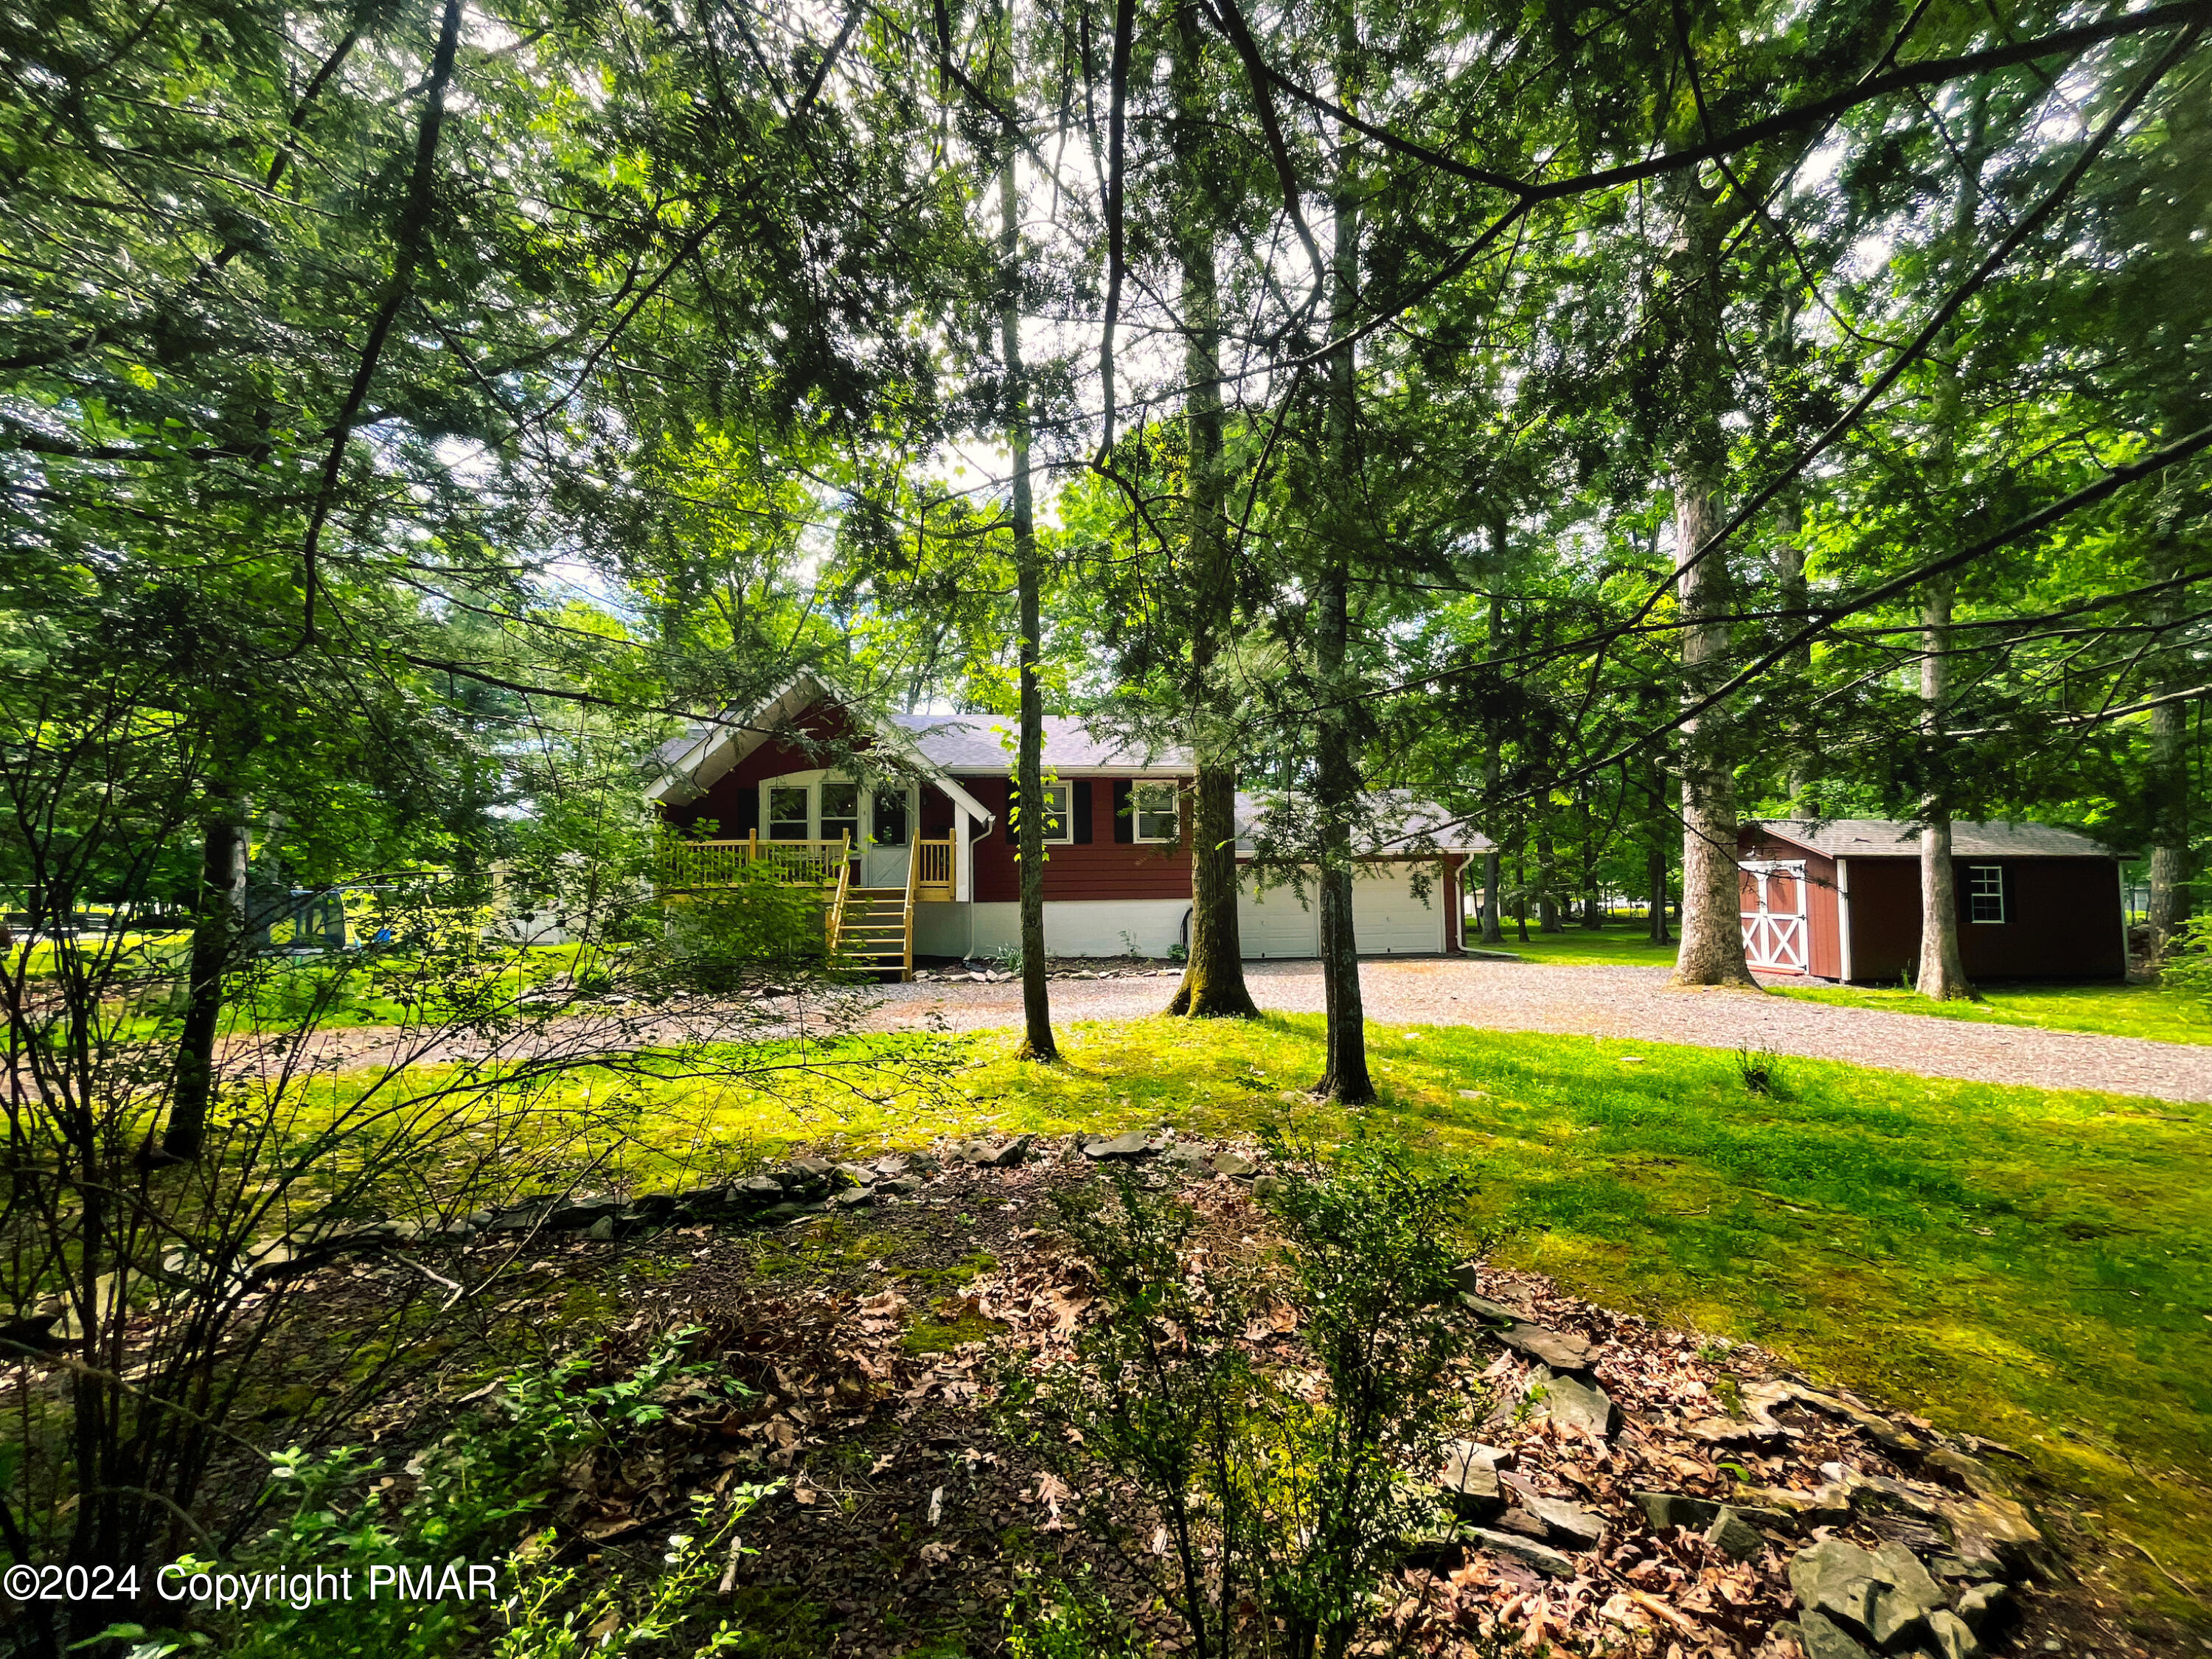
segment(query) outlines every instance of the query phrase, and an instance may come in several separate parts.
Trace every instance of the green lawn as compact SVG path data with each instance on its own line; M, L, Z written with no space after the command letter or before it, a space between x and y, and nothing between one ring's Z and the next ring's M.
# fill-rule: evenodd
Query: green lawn
M2174 1598L2119 1539L2135 1540L2185 1579L2212 1582L2212 1245L2204 1170L2212 1167L2212 1109L2112 1096L1983 1086L1792 1059L1784 1100L1748 1093L1729 1055L1711 1050L1442 1028L1376 1028L1370 1039L1386 1101L1364 1116L1440 1155L1470 1160L1480 1185L1468 1237L1496 1234L1499 1258L1548 1273L1603 1304L1773 1348L1814 1375L2027 1450L2051 1480L2099 1501L2082 1506L2135 1591L2181 1617L2204 1617ZM1321 1022L1298 1017L1201 1025L1158 1019L1064 1030L1067 1064L1047 1069L1013 1061L1005 1034L968 1038L969 1061L933 1090L808 1084L787 1073L775 1093L682 1085L680 1149L742 1140L769 1152L802 1144L850 1152L923 1144L939 1133L1068 1132L1170 1122L1190 1133L1237 1136L1277 1115L1325 1139L1343 1134L1346 1121L1297 1092L1321 1069Z
M1677 942L1656 946L1646 940L1641 923L1631 927L1613 927L1589 932L1575 924L1557 935L1538 933L1532 921L1528 943L1521 943L1514 923L1507 921L1500 944L1491 947L1480 944L1478 929L1471 923L1466 935L1470 949L1505 951L1528 962L1601 966L1647 966L1671 968L1676 961Z
M1980 1023L2130 1036L2162 1042L2212 1044L2212 1011L2188 994L2148 985L2088 983L2075 985L2002 985L1982 988L1982 1000L1937 1004L1900 988L1838 987L1777 988L1779 994L1810 1000ZM1523 945L1509 923L1504 940L1497 947L1532 963L1569 965L1672 967L1678 945L1653 946L1644 939L1641 925L1588 932L1576 926L1555 936L1533 933Z
M2066 986L2002 986L1982 988L1980 1001L1935 1003L1900 988L1824 987L1786 989L1781 994L1804 1000L1992 1024L2019 1025L2126 1036L2178 1043L2212 1044L2212 1012L2191 994L2153 986L2101 983Z

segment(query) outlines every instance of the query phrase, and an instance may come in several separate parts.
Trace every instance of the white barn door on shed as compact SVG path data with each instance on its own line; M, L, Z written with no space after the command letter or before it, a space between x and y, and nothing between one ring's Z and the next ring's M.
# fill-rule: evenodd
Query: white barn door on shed
M1798 974L1808 972L1808 918L1805 860L1743 860L1739 867L1753 883L1753 904L1741 913L1746 963L1752 968Z

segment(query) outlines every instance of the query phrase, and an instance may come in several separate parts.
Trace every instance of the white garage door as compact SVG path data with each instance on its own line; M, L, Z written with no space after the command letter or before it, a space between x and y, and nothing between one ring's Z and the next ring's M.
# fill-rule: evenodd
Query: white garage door
M1239 927L1242 955L1248 958L1313 957L1318 955L1319 921L1318 893L1310 879L1304 885L1304 899L1288 885L1274 885L1256 892L1255 877L1248 871L1240 874Z
M1433 865L1427 866L1428 889L1425 898L1413 893L1413 876L1418 866L1404 864L1362 865L1354 888L1354 926L1358 952L1364 956L1401 954L1439 954L1443 949L1443 881Z

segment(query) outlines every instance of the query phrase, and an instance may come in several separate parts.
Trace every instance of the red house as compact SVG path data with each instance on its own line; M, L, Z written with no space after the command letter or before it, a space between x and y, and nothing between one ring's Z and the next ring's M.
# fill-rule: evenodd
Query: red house
M1787 820L1745 823L1739 842L1741 921L1747 962L1757 970L1832 981L1894 983L1917 969L1921 928L1918 826L1905 822L1878 820ZM2075 832L2038 823L1954 822L1954 878L1963 966L1972 979L2124 979L2127 969L2124 901L2118 854Z
M664 856L663 887L704 885L735 860L764 860L824 888L833 933L846 952L909 968L915 957L969 957L1018 945L1018 874L1010 805L1015 721L1010 717L916 714L872 720L823 678L805 674L757 709L732 712L662 748L663 773L647 792L666 823L689 833ZM1047 856L1043 874L1047 948L1056 956L1164 955L1188 939L1192 890L1186 801L1195 772L1185 750L1147 750L1066 717L1046 720ZM1457 951L1460 868L1488 842L1462 830L1423 830L1419 810L1400 801L1394 815L1419 852L1373 847L1356 890L1355 923L1363 952L1405 954ZM1247 878L1241 908L1247 954L1281 957L1317 954L1317 910L1311 890ZM1240 835L1258 809L1240 796Z

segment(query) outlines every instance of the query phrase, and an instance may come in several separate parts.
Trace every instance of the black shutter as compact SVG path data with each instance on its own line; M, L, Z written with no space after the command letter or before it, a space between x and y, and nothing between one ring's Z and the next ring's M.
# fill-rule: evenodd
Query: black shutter
M1132 784L1126 781L1117 781L1111 784L1111 799L1113 816L1113 840L1118 843L1133 843L1134 822L1132 809Z
M1093 802L1091 781L1077 779L1072 785L1073 842L1077 844L1088 844L1093 841Z
M757 787L747 787L737 792L738 813L734 830L725 830L725 834L738 839L744 839L757 832L759 823L760 796Z

